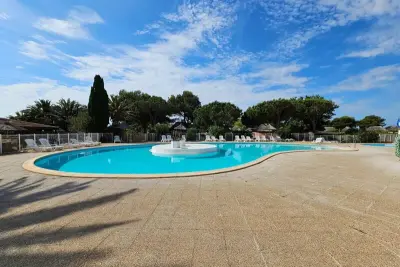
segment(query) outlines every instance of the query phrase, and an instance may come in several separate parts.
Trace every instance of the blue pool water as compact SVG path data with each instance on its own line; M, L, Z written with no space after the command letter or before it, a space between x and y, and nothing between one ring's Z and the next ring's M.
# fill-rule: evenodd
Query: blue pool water
M373 143L369 144L363 144L367 146L383 147L394 147L394 144L389 144L375 143L371 144Z
M149 151L153 145L150 144L140 145L109 147L70 151L53 155L39 159L34 163L38 167L66 172L106 174L160 174L206 171L231 167L247 163L269 154L282 151L305 150L324 150L329 148L307 145L281 144L256 144L231 143L227 144L217 144L219 149L217 153L210 156L190 157L161 157L155 156Z

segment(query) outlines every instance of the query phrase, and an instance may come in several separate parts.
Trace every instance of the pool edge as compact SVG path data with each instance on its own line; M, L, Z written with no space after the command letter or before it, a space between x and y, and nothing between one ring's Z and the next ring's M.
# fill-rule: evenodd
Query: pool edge
M233 172L251 167L259 164L269 159L278 155L301 152L352 152L357 151L360 149L348 147L328 146L334 149L330 150L297 150L276 152L262 157L250 162L233 167L232 167L209 171L176 173L162 174L104 174L82 173L65 172L52 170L41 168L35 165L35 161L50 155L55 155L66 151L60 152L61 151L47 153L33 158L26 161L22 164L23 169L32 172L52 176L79 178L92 178L123 179L148 179L171 178L177 178L192 177L210 175ZM142 145L140 144L120 144L117 146L131 145L129 146L138 145ZM90 149L90 147L86 148L80 148L80 150ZM230 141L225 143L231 143ZM148 144L154 144L153 142ZM298 142L293 144L299 144Z

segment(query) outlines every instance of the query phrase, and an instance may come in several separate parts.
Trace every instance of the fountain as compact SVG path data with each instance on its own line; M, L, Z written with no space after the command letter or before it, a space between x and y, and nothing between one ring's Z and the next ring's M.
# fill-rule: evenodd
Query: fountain
M218 152L218 149L216 145L207 144L203 144L187 143L182 140L180 141L173 141L169 144L156 145L152 147L150 151L153 155L158 156L194 156L201 155L214 154Z

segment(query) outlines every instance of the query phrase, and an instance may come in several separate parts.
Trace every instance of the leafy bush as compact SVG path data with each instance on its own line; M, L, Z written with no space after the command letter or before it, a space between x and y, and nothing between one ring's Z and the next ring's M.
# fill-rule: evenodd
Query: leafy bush
M208 132L211 135L218 137L220 135L224 135L224 131L225 132L223 127L218 126L214 125L215 126L210 126Z
M170 128L168 124L157 124L154 126L154 130L156 134L160 135L164 134L168 134L170 132Z
M198 131L196 128L189 128L187 131L186 136L186 140L191 141L196 141L196 135Z
M366 131L362 131L359 136L362 143L375 143L379 141L379 134L376 132Z
M395 145L395 155L400 158L400 135L396 138Z

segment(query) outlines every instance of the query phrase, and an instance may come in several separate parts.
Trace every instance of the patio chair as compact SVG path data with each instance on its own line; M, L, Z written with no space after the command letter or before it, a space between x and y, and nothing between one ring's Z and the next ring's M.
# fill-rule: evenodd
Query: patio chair
M211 139L213 142L217 142L218 140L215 136L211 136Z
M184 135L182 135L181 138L182 141L186 141L186 136Z
M79 147L87 146L91 146L92 145L86 142L80 142L76 139L72 138L70 140L71 143L78 146Z
M315 141L312 142L316 143L324 143L325 141L326 140L322 137L318 138L316 138Z
M267 142L268 141L266 137L267 136L261 136L260 141L263 142Z
M261 141L260 136L256 136L255 138L255 142L260 142Z
M172 142L172 136L171 135L167 135L166 138L167 142Z
M86 136L85 141L85 142L91 145L96 146L101 144L101 142L97 142L93 141L91 136L90 135Z
M58 145L54 145L50 144L50 143L47 139L43 138L40 138L39 141L41 144L41 146L46 147L50 147L54 150L61 150L65 147Z
M246 136L246 141L249 142L253 142L253 140L250 136Z
M45 152L46 151L50 151L54 149L51 147L38 146L34 140L32 139L26 139L24 140L27 146L26 148L29 149L31 149L35 151Z
M225 142L226 141L222 135L219 135L219 141L221 142Z
M167 140L166 135L162 135L161 137L161 141L162 143L167 142Z
M239 136L237 134L235 137L235 142L240 142L241 140Z
M271 134L270 139L270 141L275 142L278 140L273 136Z
M114 143L121 143L121 141L120 136L116 135L115 137L114 135Z
M205 141L208 142L212 142L211 136L210 135L206 135Z
M243 135L241 135L241 141L246 142L247 141L245 136Z
M275 137L276 141L281 142L282 142L282 138L280 136L276 135Z

